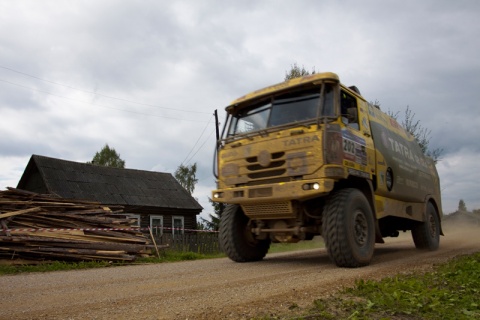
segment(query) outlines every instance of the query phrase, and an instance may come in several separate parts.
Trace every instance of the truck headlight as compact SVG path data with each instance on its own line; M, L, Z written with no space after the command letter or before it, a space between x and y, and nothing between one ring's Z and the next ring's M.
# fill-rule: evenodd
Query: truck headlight
M213 194L213 198L217 199L222 198L223 198L223 193L221 192L217 192Z
M315 183L311 183L305 184L302 186L302 189L306 191L309 190L319 190L320 188L320 184L316 182Z

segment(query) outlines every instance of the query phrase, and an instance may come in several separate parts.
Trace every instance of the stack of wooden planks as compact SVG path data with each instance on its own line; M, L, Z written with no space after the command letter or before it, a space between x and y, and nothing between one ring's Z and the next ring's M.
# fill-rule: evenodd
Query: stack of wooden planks
M39 194L17 189L10 188L0 192L0 260L20 259L25 260L51 260L74 261L99 260L118 261L132 261L141 256L147 256L149 252L149 241L140 231L131 226L134 220L123 214L123 207L105 207L96 202L69 200L51 195Z

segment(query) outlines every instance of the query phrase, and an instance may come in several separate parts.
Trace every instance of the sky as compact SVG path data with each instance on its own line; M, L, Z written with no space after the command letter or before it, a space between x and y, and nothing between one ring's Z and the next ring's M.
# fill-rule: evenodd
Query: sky
M367 101L379 102L383 111L400 112L400 121L407 106L414 112L415 119L430 131L430 148L443 148L442 160L436 165L440 175L444 214L455 211L461 198L469 209L480 209L480 44L480 2L475 0L364 0L230 1L226 0L178 1L151 0L135 1L86 0L52 1L0 0L0 189L16 186L32 154L80 162L90 161L106 143L118 152L128 168L174 173L179 165L197 164L197 184L193 195L203 207L202 218L214 211L208 200L215 183L212 169L215 140L214 110L218 110L220 124L225 120L225 107L233 100L249 92L283 81L286 73L295 63L310 71L337 73L344 84L357 86Z

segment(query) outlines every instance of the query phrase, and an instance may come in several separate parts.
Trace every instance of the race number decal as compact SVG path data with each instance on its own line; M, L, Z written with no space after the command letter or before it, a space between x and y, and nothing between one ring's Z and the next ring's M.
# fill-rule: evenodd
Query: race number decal
M350 154L355 155L355 142L352 141L344 138L343 141L343 148L344 152Z
M367 164L366 143L364 139L353 134L347 130L342 130L342 137L344 158L345 161L344 164L351 167L357 167L356 165L364 166Z

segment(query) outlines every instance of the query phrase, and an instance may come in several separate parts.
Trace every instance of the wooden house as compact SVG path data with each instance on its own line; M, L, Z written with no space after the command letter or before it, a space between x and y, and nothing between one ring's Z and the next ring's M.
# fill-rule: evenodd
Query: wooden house
M170 173L155 172L140 170L107 167L58 159L33 154L16 188L41 193L54 194L63 198L96 201L106 206L111 205L119 205L124 207L124 212L137 219L137 225L148 232L149 226L155 234L170 233L183 233L196 228L196 217L203 209L200 205L178 182Z

